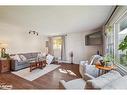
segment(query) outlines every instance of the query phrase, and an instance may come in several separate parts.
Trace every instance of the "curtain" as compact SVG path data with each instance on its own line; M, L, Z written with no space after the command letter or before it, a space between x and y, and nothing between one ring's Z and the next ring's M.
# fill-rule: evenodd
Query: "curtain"
M66 50L65 37L67 36L64 35L60 37L62 38L61 50L61 60L64 60L65 62L66 58Z
M49 53L49 54L54 55L53 46L53 41L52 37L47 38L49 39L48 47Z

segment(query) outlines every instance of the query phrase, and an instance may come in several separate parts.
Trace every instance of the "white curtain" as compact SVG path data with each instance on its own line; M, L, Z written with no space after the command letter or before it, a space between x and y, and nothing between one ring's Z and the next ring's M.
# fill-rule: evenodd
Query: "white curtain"
M65 37L67 36L64 35L60 37L62 38L62 39L61 52L61 60L64 60L65 62L66 58L66 50Z
M54 55L53 46L53 38L51 37L47 38L49 39L48 48L49 54Z
M66 35L61 35L63 36L59 36L49 37L49 42L48 49L50 54L53 55L54 55L53 44L53 38L56 37L61 37L62 41L61 48L60 52L61 52L60 56L61 54L60 58L61 56L61 60L65 61L66 59L66 48L65 39Z

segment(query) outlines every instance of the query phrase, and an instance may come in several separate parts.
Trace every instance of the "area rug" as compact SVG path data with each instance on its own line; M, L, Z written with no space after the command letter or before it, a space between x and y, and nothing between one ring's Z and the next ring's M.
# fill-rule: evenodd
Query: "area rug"
M17 71L11 72L14 74L29 81L32 81L50 72L54 70L59 67L61 66L59 65L52 64L48 65L42 69L36 69L31 72L30 73L30 68L28 68Z

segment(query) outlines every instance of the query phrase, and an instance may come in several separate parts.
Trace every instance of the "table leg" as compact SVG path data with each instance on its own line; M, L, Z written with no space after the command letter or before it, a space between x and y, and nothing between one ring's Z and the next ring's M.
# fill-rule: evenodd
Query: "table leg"
M41 70L42 69L43 63L41 60L40 65Z
M32 70L32 68L30 64L30 73Z

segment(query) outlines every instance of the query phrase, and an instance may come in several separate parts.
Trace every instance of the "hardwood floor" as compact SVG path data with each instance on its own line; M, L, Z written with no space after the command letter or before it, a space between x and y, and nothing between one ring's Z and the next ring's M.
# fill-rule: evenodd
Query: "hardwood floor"
M77 64L68 64L64 63L62 64L62 63L60 64L61 66L53 71L48 73L45 75L44 75L33 81L29 81L15 75L11 73L8 73L0 74L0 83L5 83L9 85L12 85L13 87L13 89L59 89L59 80L63 80L68 81L76 78L80 78L81 77L79 73L79 65Z

